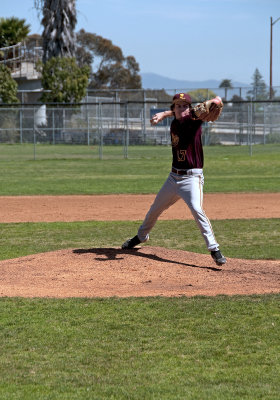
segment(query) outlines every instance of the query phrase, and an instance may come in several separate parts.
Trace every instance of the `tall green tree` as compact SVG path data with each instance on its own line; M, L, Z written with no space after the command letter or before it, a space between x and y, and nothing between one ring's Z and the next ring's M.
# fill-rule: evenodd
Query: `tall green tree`
M202 102L209 99L217 97L216 96L216 95L212 90L204 89L199 89L191 91L188 92L190 95L193 102Z
M16 98L17 90L17 86L18 86L15 80L11 77L11 73L9 68L3 64L0 64L0 101L3 103L17 103L18 101L17 96Z
M24 40L28 35L30 31L30 25L26 23L25 19L21 19L14 17L9 18L0 18L0 48L4 47L8 47L16 44Z
M44 102L71 103L80 102L86 94L86 88L87 88L90 71L88 66L79 67L76 62L75 58L59 57L53 57L44 64L41 64L42 80L42 85L45 91L44 92L41 100Z
M100 88L142 88L139 65L133 56L124 57L121 48L113 44L112 41L96 34L87 32L82 29L77 34L77 49L76 54L78 65L89 65L91 69L91 78L89 87L97 89Z
M268 98L268 94L265 82L258 68L256 68L252 78L252 84L251 82L252 89L248 92L249 96L248 97L249 99L258 100L263 100Z
M53 57L75 57L75 35L74 31L77 20L76 15L76 9L75 0L44 0L42 11L43 15L42 24L44 28L42 36L43 38L43 61L44 63Z
M125 60L126 70L127 68L128 74L127 79L125 83L126 84L128 88L136 89L142 87L141 77L139 73L140 73L140 68L134 56L127 56Z

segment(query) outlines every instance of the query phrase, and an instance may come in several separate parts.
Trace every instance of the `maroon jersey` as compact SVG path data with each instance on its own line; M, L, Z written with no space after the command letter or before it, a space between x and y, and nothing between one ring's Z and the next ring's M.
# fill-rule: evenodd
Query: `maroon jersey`
M177 169L187 169L198 168L202 169L204 160L203 154L203 150L201 138L202 132L202 120L193 120L190 116L186 116L180 120L174 119L171 124L170 129L171 139L173 158L172 166Z

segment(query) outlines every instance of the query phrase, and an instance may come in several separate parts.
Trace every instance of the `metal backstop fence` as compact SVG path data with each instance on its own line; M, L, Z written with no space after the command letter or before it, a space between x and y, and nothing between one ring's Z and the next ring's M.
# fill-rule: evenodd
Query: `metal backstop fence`
M52 145L65 144L70 144L93 146L97 146L99 157L102 158L104 146L122 146L124 158L130 145L170 145L169 125L171 121L167 119L154 127L150 125L150 119L153 114L159 111L169 109L169 103L150 100L141 102L131 101L124 102L103 98L96 101L82 103L78 105L54 104L44 105L40 104L0 105L0 144L7 143L16 143L20 144L31 143L35 145L47 143ZM248 145L272 143L280 142L280 101L244 101L238 102L225 103L223 112L219 120L213 123L203 123L203 145L227 144L238 145Z

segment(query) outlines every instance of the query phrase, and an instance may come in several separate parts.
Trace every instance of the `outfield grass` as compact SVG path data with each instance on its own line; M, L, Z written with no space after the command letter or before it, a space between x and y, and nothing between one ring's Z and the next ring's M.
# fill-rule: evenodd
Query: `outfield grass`
M32 161L32 157L24 159L21 152L32 151L31 145L1 145L0 146L0 165L1 169L0 184L0 195L77 194L141 193L156 193L164 182L170 170L171 164L171 147L157 146L149 146L129 147L130 159L123 159L116 156L114 147L106 148L106 152L111 155L108 159L100 160L89 156L90 148L86 146L41 146L41 151L45 156L36 161ZM217 192L280 192L280 144L262 146L258 145L254 146L253 157L249 155L247 146L225 146L205 147L205 166L204 170L205 180L204 193Z
M266 296L204 297L189 298L75 299L62 300L40 299L1 299L0 304L1 321L0 340L1 355L0 368L1 379L0 388L0 399L43 400L47 399L66 400L98 400L102 399L159 400L218 400L254 400L258 399L279 400L280 380L279 294Z
M141 221L89 221L85 222L21 223L0 224L1 235L0 242L0 259L8 259L36 253L68 248L120 247L127 238L136 234ZM216 220L212 222L216 237L223 251L227 257L254 259L280 259L279 237L280 225L280 219L253 219L251 220ZM147 245L178 249L207 254L208 252L199 230L193 220L184 221L174 220L172 221L158 221L151 234L151 238Z

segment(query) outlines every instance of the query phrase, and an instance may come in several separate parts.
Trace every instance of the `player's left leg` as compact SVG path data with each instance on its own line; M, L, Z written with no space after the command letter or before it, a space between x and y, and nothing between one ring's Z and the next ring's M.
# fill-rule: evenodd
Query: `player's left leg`
M215 262L219 265L223 264L227 261L221 254L219 249L219 245L216 240L212 226L203 208L203 189L204 179L202 170L195 170L192 175L184 176L180 183L179 193L182 198L186 203L190 209L192 213L204 239L207 247L210 252Z

